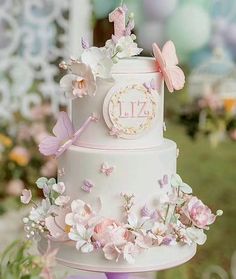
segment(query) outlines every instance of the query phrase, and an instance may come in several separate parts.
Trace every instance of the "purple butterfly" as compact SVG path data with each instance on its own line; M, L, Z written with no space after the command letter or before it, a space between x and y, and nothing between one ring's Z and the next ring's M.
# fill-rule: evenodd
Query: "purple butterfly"
M145 88L149 91L155 90L159 89L157 88L157 84L154 78L150 81L148 82L146 82L143 84Z
M95 185L89 180L85 179L83 182L82 187L81 185L81 189L88 193L90 193L92 189Z
M106 175L106 176L110 176L114 170L115 168L114 166L110 166L112 167L108 166L108 165L107 163L103 163L100 169L100 172Z
M165 175L161 178L163 179L158 180L158 182L161 188L162 188L167 185L168 185L168 175Z
M93 115L88 118L79 130L75 132L75 130L71 121L69 118L68 114L65 112L60 112L59 117L56 124L53 129L53 132L54 136L48 136L42 140L42 141L39 145L39 150L43 155L48 156L54 155L56 158L63 154L69 147L75 143L91 121L97 121L97 118Z

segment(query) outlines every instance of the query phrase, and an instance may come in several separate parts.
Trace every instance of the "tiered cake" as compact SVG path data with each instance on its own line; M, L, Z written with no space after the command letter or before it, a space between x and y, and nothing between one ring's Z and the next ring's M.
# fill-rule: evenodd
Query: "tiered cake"
M131 32L134 26L132 14L126 24L125 17L127 11L125 6L116 9L110 16L110 20L115 22L115 34L103 48L90 47L86 41L82 40L84 51L79 59L71 59L69 63L62 62L60 66L69 72L61 79L61 85L67 97L71 99L71 120L65 112L61 112L57 123L53 130L54 136L47 136L40 145L40 151L46 155L53 155L58 158L58 183L53 179L41 178L35 183L43 190L45 198L39 206L33 207L29 217L25 219L28 236L40 237L39 248L42 252L47 249L49 239L51 246L59 249L57 259L65 265L85 270L111 272L132 272L164 269L178 265L190 259L196 253L196 244L202 244L206 241L205 229L214 222L216 215L221 215L220 211L215 215L202 202L192 195L192 189L176 173L176 163L178 152L175 142L162 137L165 126L163 119L164 95L164 80L170 92L183 88L184 76L182 70L177 66L178 62L173 43L168 41L161 52L155 43L153 47L155 58L133 57L141 52L134 41L135 37ZM26 190L21 200L29 203L29 195Z

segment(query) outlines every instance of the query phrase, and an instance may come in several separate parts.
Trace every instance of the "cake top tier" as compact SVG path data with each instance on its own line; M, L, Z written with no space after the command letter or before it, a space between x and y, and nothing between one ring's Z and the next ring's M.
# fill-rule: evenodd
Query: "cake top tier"
M163 142L163 127L165 127L163 120L164 108L164 80L169 91L179 90L183 87L185 79L182 70L177 66L178 62L174 45L172 41L167 42L161 51L157 44L153 44L153 58L137 57L142 51L135 42L136 36L132 33L135 26L133 13L128 16L127 6L120 6L109 15L109 20L114 23L114 35L106 42L104 47L97 47L89 46L89 43L82 39L83 52L79 58L71 58L69 62L61 62L59 66L67 72L59 82L66 96L71 100L70 118L64 114L60 115L58 122L54 129L54 133L57 140L52 143L52 139L41 144L41 153L60 156L71 144L85 147L107 149L138 149L155 147ZM91 124L96 118L97 122ZM48 149L49 145L54 147ZM70 133L67 133L69 127Z

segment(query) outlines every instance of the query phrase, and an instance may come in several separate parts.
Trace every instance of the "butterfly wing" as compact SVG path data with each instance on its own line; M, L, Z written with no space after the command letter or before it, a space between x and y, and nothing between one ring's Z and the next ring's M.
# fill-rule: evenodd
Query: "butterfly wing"
M153 45L153 52L158 64L160 68L160 69L162 73L165 68L166 67L166 63L161 51L159 47L155 42Z
M185 76L181 68L177 66L174 66L170 67L166 70L171 81L171 83L173 87L173 89L178 90L179 90L183 88L185 83Z
M174 43L171 41L167 41L163 47L162 54L163 57L166 63L166 67L173 66L177 65L178 64L178 60L176 52L176 49Z
M41 143L39 145L39 149L40 153L46 156L48 156L55 155L60 146L60 141L57 137L51 136L47 136L47 137L43 139Z
M53 132L55 136L63 142L73 137L74 133L75 133L72 122L71 121L67 113L65 112L60 112L59 115L58 120L56 124L53 129Z

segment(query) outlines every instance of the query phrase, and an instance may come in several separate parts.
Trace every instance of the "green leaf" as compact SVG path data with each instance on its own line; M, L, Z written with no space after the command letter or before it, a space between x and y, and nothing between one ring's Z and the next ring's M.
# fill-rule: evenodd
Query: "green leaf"
M47 184L48 183L48 179L44 177L40 177L42 178L37 179L36 184L39 189L43 189Z

